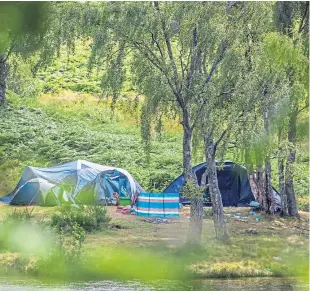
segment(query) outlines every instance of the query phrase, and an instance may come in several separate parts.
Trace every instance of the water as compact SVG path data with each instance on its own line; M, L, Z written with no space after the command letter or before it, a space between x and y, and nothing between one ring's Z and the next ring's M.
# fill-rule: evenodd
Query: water
M76 283L56 284L50 284L44 283L34 280L23 280L11 278L10 282L7 278L0 278L0 291L73 291L77 290L84 291L97 291L101 290L118 291L161 291L165 290L178 291L200 291L204 290L209 291L258 291L262 290L275 291L304 291L309 290L307 284L301 284L293 281L293 280L274 278L252 278L228 280L194 280L185 282L175 281L160 281L148 283L143 283L136 281L117 282L113 281L87 282Z

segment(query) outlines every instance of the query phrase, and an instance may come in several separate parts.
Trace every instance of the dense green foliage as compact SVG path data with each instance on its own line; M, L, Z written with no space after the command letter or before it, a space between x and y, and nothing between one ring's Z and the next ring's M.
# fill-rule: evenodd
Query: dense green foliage
M87 232L98 231L107 226L110 220L109 216L107 215L107 211L105 207L100 205L91 205L87 206L83 205L77 206L65 205L59 208L59 213L54 214L51 219L51 226L56 227L59 231L62 230L66 232L68 231L71 233L75 231L77 227L81 227L83 229Z
M45 69L38 72L37 77L42 80L44 93L52 92L56 93L64 89L80 92L93 93L101 93L100 83L101 73L98 67L95 67L91 70L89 70L88 61L91 51L87 50L88 43L78 42L75 47L75 53L68 57L65 49L61 50L59 58L55 59L52 66L47 66Z

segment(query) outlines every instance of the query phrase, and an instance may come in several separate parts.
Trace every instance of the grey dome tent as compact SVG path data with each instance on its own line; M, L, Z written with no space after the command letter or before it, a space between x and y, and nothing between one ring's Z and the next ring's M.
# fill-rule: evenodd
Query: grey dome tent
M222 197L223 206L248 206L250 202L255 200L254 196L252 192L248 178L247 172L246 168L240 165L234 163L230 161L225 161L223 167L217 169L217 175L218 179L219 187ZM185 183L185 175L181 175L171 183L164 191L166 193L179 193L180 189ZM198 184L201 185L201 181L203 174L206 170L206 163L202 163L192 168L198 179ZM186 204L190 203L189 199L185 198L180 195L180 203ZM208 190L207 190L204 196L204 202L208 204L210 201Z
M95 178L101 173L108 171L116 171L126 178L128 190L127 193L129 197L136 197L139 192L142 188L127 171L123 169L105 166L82 160L75 161L52 167L45 168L25 167L24 171L20 180L11 194L0 198L0 201L7 203L19 205L27 205L36 204L47 205L46 200L53 205L68 203L75 203L75 198L80 191L90 183L93 181L101 182ZM106 195L110 197L110 192L102 192L101 196ZM46 198L42 199L43 195ZM46 194L40 194L41 192Z
M39 178L35 178L28 181L18 189L12 197L11 204L27 205L31 204L48 205L60 205L57 197L53 191L51 191L55 185L43 179Z

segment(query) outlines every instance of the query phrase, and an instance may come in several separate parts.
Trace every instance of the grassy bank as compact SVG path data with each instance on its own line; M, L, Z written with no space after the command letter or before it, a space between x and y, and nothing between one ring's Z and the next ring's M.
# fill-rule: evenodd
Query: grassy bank
M308 263L308 227L309 217L308 213L301 213L302 221L261 216L261 221L257 222L254 217L248 215L248 209L240 208L225 208L226 215L232 240L230 244L222 244L215 240L212 219L204 219L202 246L200 250L190 250L185 247L189 218L189 209L183 208L180 219L165 223L158 224L150 223L139 217L117 213L115 207L109 207L108 212L112 219L108 228L97 232L88 234L82 249L83 255L91 261L94 256L101 259L101 270L106 270L107 266L114 266L114 272L119 272L126 278L135 275L130 271L118 271L119 268L124 270L129 262L135 268L139 268L136 264L141 265L145 271L145 279L150 270L153 276L167 276L177 277L182 273L190 276L206 278L213 278L291 276L307 277L309 268ZM40 270L35 270L36 255L32 255L13 252L1 251L1 268L9 273L13 270L23 273L36 273L40 274ZM52 214L58 211L57 208L50 208L34 207L34 218L48 222ZM108 274L98 269L94 270L90 270L83 275L90 278L104 276ZM1 205L0 214L2 218L13 211L13 207ZM237 212L249 217L247 223L235 220L232 215ZM159 271L166 263L170 269L172 265L175 273L163 273ZM156 271L149 269L150 264L156 266ZM104 264L107 257L111 259ZM181 269L185 267L185 273Z

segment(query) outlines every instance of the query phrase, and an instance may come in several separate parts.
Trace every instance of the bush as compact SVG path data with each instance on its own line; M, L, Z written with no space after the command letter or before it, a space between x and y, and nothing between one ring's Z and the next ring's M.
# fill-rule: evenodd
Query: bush
M57 238L56 244L57 246L56 252L60 252L61 255L65 256L67 261L73 261L78 258L80 257L83 243L84 242L86 237L85 235L85 231L79 224L75 222L72 226L72 231L70 236L66 236L64 229L61 230Z
M91 205L87 206L83 205L78 206L72 205L65 205L60 208L60 214L53 214L51 222L52 227L56 227L60 231L64 229L72 233L77 225L82 228L87 232L97 231L107 227L108 224L111 218L107 215L107 211L105 207L100 205Z

